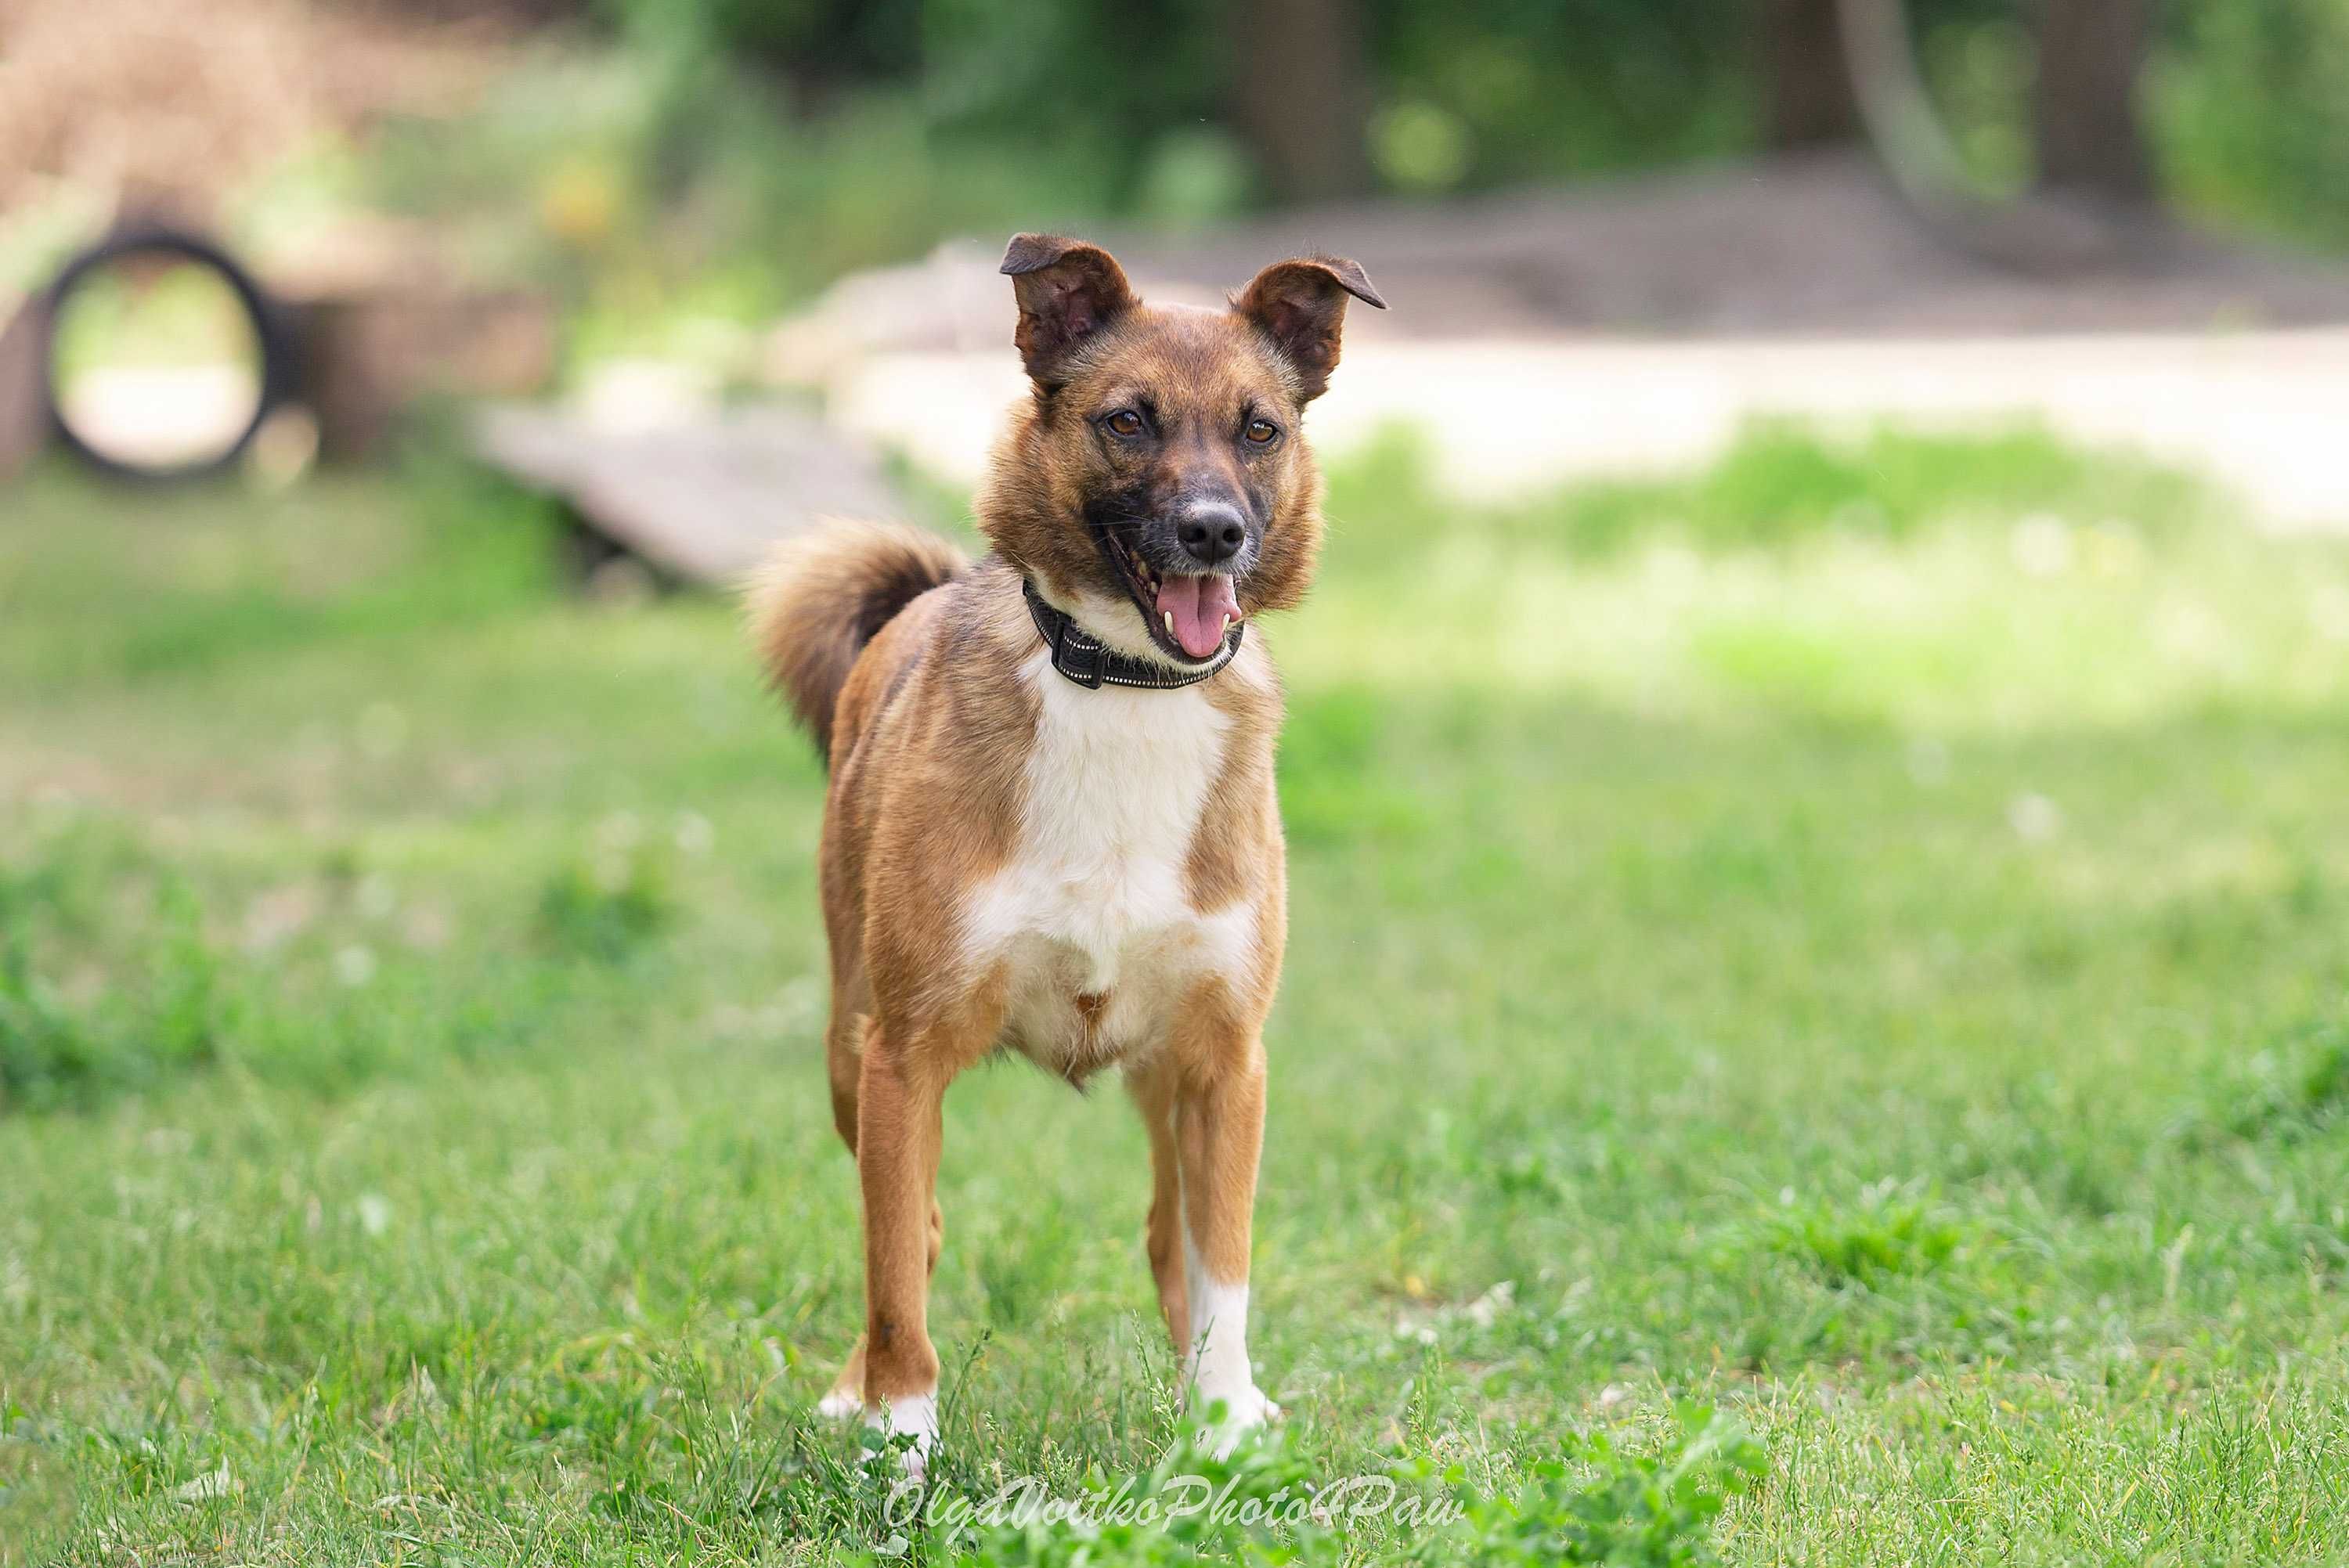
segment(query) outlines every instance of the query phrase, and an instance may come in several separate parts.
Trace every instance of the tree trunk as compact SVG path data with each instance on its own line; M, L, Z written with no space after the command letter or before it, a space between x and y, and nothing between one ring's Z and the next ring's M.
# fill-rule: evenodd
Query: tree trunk
M1234 9L1230 31L1235 41L1236 116L1261 162L1274 195L1285 201L1319 201L1361 194L1371 183L1365 137L1370 93L1362 23L1356 0L1257 0Z
M2065 276L2111 265L2127 255L2132 237L2126 225L2114 223L2109 203L2087 203L2032 193L2017 200L1994 199L1978 189L1935 110L1918 63L1904 0L1838 0L1837 11L1863 123L1882 166L1909 207L1943 240L1986 261L2035 275Z
M1759 46L1764 142L1773 149L1793 149L1848 140L1857 137L1861 127L1851 72L1838 26L1836 0L1760 0Z
M2131 204L2148 204L2154 194L2152 167L2137 108L2137 85L2148 44L2148 0L2042 0L2038 68L2033 108L2042 184L2053 191Z

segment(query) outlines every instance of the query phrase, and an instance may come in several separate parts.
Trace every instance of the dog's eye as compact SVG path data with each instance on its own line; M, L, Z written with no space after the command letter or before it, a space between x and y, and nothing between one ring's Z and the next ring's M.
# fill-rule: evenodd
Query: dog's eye
M1260 446L1268 445L1275 439L1279 433L1278 428L1264 419L1259 418L1249 421L1245 429L1246 438L1252 444Z
M1142 418L1133 410L1122 409L1109 414L1102 421L1103 426L1112 433L1121 437L1133 437L1141 434L1144 427Z

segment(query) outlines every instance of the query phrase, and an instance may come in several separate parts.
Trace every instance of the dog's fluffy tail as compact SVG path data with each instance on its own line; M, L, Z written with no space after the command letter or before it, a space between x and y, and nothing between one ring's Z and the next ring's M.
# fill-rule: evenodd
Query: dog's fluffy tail
M891 618L918 595L962 573L968 562L948 541L926 530L887 523L831 521L781 542L750 580L746 596L750 630L771 684L782 694L822 752L828 756L836 699L862 650Z

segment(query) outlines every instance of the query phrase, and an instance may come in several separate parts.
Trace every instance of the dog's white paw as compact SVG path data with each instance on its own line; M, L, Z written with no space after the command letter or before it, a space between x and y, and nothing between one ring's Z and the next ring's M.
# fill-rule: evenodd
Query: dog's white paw
M902 1449L902 1467L908 1479L922 1480L937 1437L937 1413L936 1394L905 1396L884 1400L878 1409L865 1414L866 1426L891 1435L911 1435L913 1445Z
M1211 1396L1204 1389L1195 1389L1190 1406L1202 1419L1202 1440L1217 1459L1227 1458L1248 1435L1282 1418L1282 1408L1252 1383L1236 1391L1218 1392ZM1211 1411L1220 1402L1224 1410L1219 1419L1211 1418Z
M835 1387L822 1398L816 1408L818 1416L828 1420L845 1422L860 1418L864 1412L861 1394L851 1388Z

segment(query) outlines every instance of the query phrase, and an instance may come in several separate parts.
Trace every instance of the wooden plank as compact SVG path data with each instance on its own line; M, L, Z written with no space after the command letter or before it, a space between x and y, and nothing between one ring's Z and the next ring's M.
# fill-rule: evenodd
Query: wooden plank
M608 429L567 411L504 403L483 408L474 425L475 448L489 463L526 484L563 497L588 526L667 573L702 583L730 584L754 565L772 542L827 517L902 517L905 500L871 449L795 407L774 405L721 410L705 419L636 429Z

